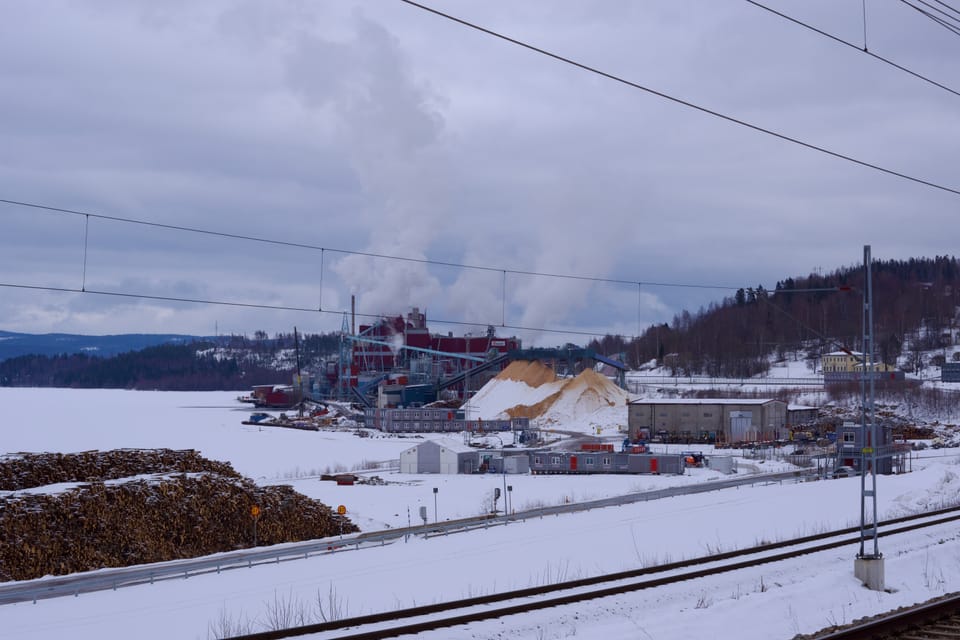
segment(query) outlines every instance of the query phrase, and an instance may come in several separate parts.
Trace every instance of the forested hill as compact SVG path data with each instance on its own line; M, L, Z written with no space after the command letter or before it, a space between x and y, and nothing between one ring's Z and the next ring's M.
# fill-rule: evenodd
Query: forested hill
M787 278L770 290L761 287L739 289L734 295L693 313L685 311L674 317L672 323L650 326L638 340L609 336L591 343L591 348L608 355L623 354L631 368L655 360L682 375L697 374L724 377L747 377L767 371L771 358L806 358L811 362L821 354L843 347L860 350L862 341L864 275L862 266L849 266L830 273ZM923 366L922 352L937 349L955 339L960 303L960 265L954 256L902 260L874 261L872 282L876 356L879 361L912 369Z
M105 357L110 357L118 354L164 344L183 344L205 340L213 340L213 338L175 334L128 334L93 336L61 333L34 334L0 331L0 361L23 355L42 355L53 356L65 354L83 353Z
M295 343L293 334L279 334L272 339L259 330L252 340L242 336L226 336L213 340L198 340L194 342L162 344L105 357L88 353L63 353L56 355L23 355L0 361L0 386L151 389L168 390L242 390L257 384L289 383L297 367ZM307 370L323 357L336 352L339 346L339 334L302 335L298 341L301 363Z
M771 359L806 359L812 363L822 354L842 347L861 350L864 276L861 266L849 266L830 273L787 278L768 291L762 286L740 289L732 295L694 313L684 311L667 323L651 326L637 339L610 335L586 345L602 354L624 357L631 369L655 361L677 374L740 378L761 374L769 368ZM42 386L184 390L247 389L254 384L289 383L297 366L294 334L279 334L272 338L258 330L253 337L227 336L194 339L182 336L154 336L164 343L106 356L103 349L39 351L4 359L0 353L0 386ZM912 371L924 365L923 355L956 340L960 302L960 265L955 257L875 261L873 273L874 317L877 359ZM339 333L300 335L299 344L300 361L304 371L315 371L321 360L339 352ZM61 345L91 344L90 339Z

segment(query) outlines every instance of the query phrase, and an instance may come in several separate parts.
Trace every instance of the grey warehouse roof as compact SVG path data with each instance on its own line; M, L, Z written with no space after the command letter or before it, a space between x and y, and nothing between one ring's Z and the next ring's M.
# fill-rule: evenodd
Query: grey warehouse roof
M680 404L693 405L708 404L731 405L762 405L776 401L773 399L754 399L718 398L683 398L677 399L663 398L661 399L640 399L628 401L628 404L638 405L641 404Z

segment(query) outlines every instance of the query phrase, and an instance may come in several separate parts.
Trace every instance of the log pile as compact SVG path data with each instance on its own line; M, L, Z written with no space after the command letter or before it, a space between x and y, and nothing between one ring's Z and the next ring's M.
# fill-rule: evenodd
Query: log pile
M85 482L57 491L45 491L35 483L30 491L19 489L0 496L0 580L7 581L192 557L253 546L254 538L252 506L260 507L255 530L258 546L330 536L358 530L351 521L333 512L328 506L299 494L288 485L260 487L236 473L229 464L205 460L195 452L143 451L143 467L136 465L136 451L45 454L44 464L34 464L35 478L51 478L51 484L84 478ZM22 461L27 455L0 460L0 476L26 478ZM194 466L189 470L162 468L186 462ZM94 468L102 470L104 478L91 479ZM103 460L116 460L118 467L108 467ZM3 468L9 464L20 465L13 471ZM83 466L77 457L92 466Z
M68 454L56 453L32 453L8 455L0 458L0 491L15 491L59 483L99 481L130 477L135 475L174 472L188 473L195 472L210 472L229 477L241 477L229 464L205 459L195 450L149 449L122 449L106 451L92 451Z

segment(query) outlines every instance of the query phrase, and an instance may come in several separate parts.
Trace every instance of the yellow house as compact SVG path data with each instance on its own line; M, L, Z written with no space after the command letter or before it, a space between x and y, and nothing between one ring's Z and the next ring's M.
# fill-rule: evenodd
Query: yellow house
M862 361L864 357L862 353L858 352L835 351L821 356L821 364L822 372L826 374L831 373L853 373L861 371L863 367ZM894 367L885 364L881 362L874 362L874 371L887 372L894 371Z
M821 356L821 368L823 373L835 373L840 372L851 373L857 370L862 355L856 352L835 351Z

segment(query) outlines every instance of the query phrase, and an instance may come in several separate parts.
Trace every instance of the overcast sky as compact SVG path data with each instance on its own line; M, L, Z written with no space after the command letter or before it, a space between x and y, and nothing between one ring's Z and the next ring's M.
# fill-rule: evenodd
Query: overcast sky
M0 286L0 330L87 333L174 332L201 334L335 330L355 294L358 313L402 313L417 305L434 320L630 334L734 294L732 290L860 263L865 243L879 260L957 253L959 196L877 172L744 128L518 47L394 0L49 1L0 3L0 198L117 217L324 247L331 251L273 245L0 204L0 280L2 284L317 309L323 313L280 311ZM452 0L434 7L669 95L855 158L958 190L959 97L739 0L611 2ZM867 0L867 43L871 51L960 91L960 38L898 1ZM861 0L770 1L768 5L861 46L864 35ZM570 335L500 329L534 344L557 345ZM519 274L515 271L578 275L647 284L606 284ZM491 268L486 270L366 257L334 249ZM431 323L432 330L462 333L472 328ZM665 287L652 284L715 285L722 288Z

